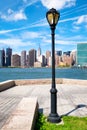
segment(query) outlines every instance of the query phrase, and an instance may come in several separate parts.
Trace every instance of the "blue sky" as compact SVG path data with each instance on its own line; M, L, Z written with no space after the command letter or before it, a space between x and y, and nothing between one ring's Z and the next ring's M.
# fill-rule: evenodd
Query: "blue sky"
M54 8L58 10L60 13L60 18L55 30L56 36L55 35L56 50L68 51L69 50L75 50L76 48L77 43L87 43L87 0L14 0L16 1L10 0L4 0L0 2L0 49L5 49L10 46L13 50L13 54L18 53L19 55L21 51L24 50L28 51L33 48L37 50L40 44L42 51L43 55L44 54L46 50L51 50L51 31L46 19L46 13L50 8Z

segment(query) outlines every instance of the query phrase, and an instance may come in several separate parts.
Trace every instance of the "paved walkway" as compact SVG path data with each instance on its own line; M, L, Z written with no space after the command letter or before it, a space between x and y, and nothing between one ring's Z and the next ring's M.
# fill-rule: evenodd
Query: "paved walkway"
M11 113L15 108L19 102L20 102L23 97L37 97L38 99L40 111L47 115L50 113L50 92L51 85L28 85L24 86L20 86L14 87L5 91L1 92L0 93L0 129L6 121L8 117L9 117ZM83 116L87 116L87 86L74 85L58 84L56 86L58 91L57 96L58 114L61 115L66 115Z

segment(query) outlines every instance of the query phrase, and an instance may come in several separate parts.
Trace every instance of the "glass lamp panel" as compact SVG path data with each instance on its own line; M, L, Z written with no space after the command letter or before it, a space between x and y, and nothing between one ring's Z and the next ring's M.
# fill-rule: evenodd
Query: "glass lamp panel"
M47 17L48 17L48 21L51 26L53 23L53 14L51 13L49 13Z
M55 14L54 16L55 24L57 24L58 20L59 16L58 18L58 14Z

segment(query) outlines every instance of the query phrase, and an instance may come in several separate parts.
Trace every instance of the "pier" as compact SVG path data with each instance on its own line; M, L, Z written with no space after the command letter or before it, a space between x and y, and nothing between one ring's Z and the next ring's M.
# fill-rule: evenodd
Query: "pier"
M8 121L8 120L17 108L20 103L23 99L24 98L36 98L38 102L39 106L38 111L44 113L42 114L48 115L50 111L50 95L51 81L50 79L48 80L22 80L8 81L0 83L1 92L0 93L0 130L4 130L5 126ZM76 116L81 116L79 117L87 116L87 81L85 80L76 80L60 79L56 79L56 86L58 91L57 102L57 110L60 116L71 116L69 115ZM33 107L32 106L30 103L30 105L28 104L29 109ZM2 87L3 85L3 89L2 91ZM10 129L8 130L12 130L14 129ZM27 107L26 105L25 109ZM10 84L10 88L9 86ZM32 123L33 125L33 122Z

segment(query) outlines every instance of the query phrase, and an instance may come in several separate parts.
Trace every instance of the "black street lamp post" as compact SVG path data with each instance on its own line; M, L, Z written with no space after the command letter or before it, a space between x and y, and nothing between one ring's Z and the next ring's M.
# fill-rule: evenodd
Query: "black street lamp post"
M59 115L57 113L57 91L55 81L55 29L60 16L59 12L55 11L57 10L53 8L51 9L46 13L46 17L51 29L52 35L51 33L52 37L52 87L50 91L51 95L51 111L48 117L48 121L53 123L57 123L61 121L61 119Z

